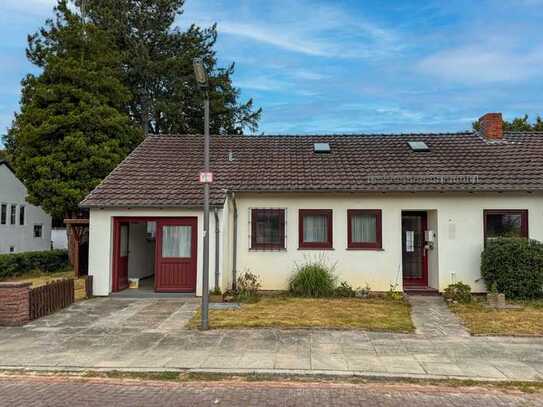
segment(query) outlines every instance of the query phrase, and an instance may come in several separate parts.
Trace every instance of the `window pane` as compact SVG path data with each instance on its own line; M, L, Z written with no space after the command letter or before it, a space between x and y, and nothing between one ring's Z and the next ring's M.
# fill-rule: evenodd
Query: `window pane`
M7 205L5 204L1 204L0 222L2 224L6 224L7 220Z
M304 215L303 218L303 241L307 243L320 242L328 242L328 232L327 215Z
M254 232L255 234L255 242L257 245L284 246L284 216L282 211L278 210L255 210L253 211L255 226Z
M373 243L377 242L377 216L373 214L356 214L351 217L351 226L352 234L351 238L352 242L357 243Z
M19 219L19 223L20 225L24 225L25 223L25 208L24 206L20 206Z
M487 214L486 219L486 236L491 238L494 237L523 237L522 228L522 214L518 213L506 213L502 214Z
M120 229L120 257L124 257L128 256L129 240L129 225L127 224L121 224Z
M37 238L41 238L42 236L42 225L34 225L34 237Z
M150 238L154 239L156 236L156 227L157 223L155 222L147 222L147 236Z
M15 205L11 205L10 218L10 224L15 225L16 223L16 210L17 206Z
M162 249L162 257L191 257L191 248L192 226L172 226L163 226Z

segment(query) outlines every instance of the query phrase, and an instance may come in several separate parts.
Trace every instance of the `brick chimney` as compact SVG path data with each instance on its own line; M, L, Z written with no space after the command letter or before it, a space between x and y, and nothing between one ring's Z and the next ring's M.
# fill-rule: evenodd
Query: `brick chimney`
M481 134L486 138L492 140L498 140L503 139L503 128L502 113L487 113L479 119L480 127Z

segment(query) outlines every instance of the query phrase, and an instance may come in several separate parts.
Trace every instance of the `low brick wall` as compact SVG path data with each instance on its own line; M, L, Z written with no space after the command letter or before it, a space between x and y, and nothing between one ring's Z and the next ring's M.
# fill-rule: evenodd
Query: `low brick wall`
M0 326L19 326L29 322L30 318L29 310L30 292L31 283L6 282L4 283L0 283Z

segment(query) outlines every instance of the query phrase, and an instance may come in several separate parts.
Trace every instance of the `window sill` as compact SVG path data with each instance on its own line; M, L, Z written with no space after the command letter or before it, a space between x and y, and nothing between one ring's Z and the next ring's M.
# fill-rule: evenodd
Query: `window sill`
M326 247L319 248L317 247L298 247L298 250L318 251L331 251L335 250L334 248Z
M353 247L349 248L346 248L347 251L372 251L382 252L386 251L382 248L358 248Z
M269 249L263 248L251 248L250 247L249 252L285 252L288 250L285 248L267 248Z

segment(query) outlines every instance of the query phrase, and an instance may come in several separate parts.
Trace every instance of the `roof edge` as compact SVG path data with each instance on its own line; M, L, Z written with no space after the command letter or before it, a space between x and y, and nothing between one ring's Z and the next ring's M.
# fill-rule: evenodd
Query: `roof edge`
M16 175L15 170L10 163L6 160L5 159L1 159L0 161L0 165L6 165L7 168L15 175Z

